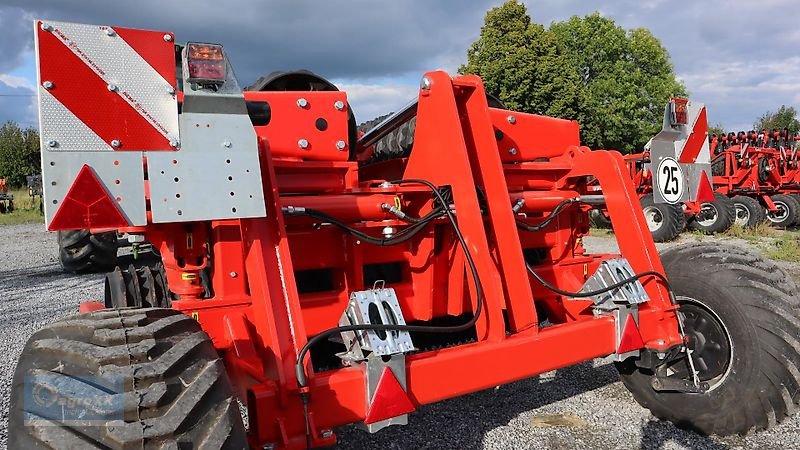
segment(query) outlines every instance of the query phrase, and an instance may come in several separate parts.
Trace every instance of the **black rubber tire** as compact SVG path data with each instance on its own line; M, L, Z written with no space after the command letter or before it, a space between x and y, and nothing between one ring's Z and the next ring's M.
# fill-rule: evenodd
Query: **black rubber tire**
M767 217L773 226L786 228L800 223L800 203L798 200L791 196L783 194L776 194L771 197L771 199L781 211L786 210L785 214L781 214L777 217L767 212Z
M7 211L7 207L6 207L5 203L1 202L0 203L0 214L5 214Z
M59 258L63 271L74 273L104 272L114 268L117 262L117 232L110 232L93 234L86 230L58 231Z
M596 228L603 229L608 229L612 228L612 224L610 219L605 212L600 209L594 208L589 211L589 220L591 225Z
M736 215L734 218L734 223L737 223L745 229L753 228L767 221L766 209L761 205L759 201L754 198L746 196L735 196L731 199L734 204L734 208L736 209Z
M156 307L167 308L171 306L171 296L163 266L160 262L151 267L147 266L137 268L132 265L124 269L118 266L112 271L106 274L105 281L105 307L110 308L117 308L134 307L139 308Z
M676 239L684 229L686 225L686 220L685 215L680 205L672 205L664 203L654 203L653 194L647 194L640 199L642 209L646 216L650 214L658 215L655 219L648 222L654 242L667 242ZM656 227L651 226L651 222L656 222L661 224Z
M722 374L713 379L712 389L702 394L654 391L650 385L651 370L637 368L632 358L617 365L623 382L639 403L659 418L705 434L729 435L764 429L789 416L800 400L800 321L798 314L800 303L796 295L798 288L790 276L773 263L754 254L735 247L708 243L693 243L668 249L662 255L665 271L675 295L686 304L702 303L723 324L731 351L726 356ZM689 336L706 325L686 322L686 331Z
M733 225L736 215L736 209L733 202L726 196L715 191L715 201L708 203L703 203L701 208L713 208L713 218L706 221L700 220L696 217L689 222L689 228L693 230L697 230L707 234L713 234L725 232Z
M247 448L246 436L239 408L224 366L209 338L196 321L174 309L144 309L103 310L68 318L52 324L34 334L28 341L16 368L12 384L8 447L16 449L53 448L187 448L239 449ZM112 406L109 413L97 423L88 424L59 422L58 412L47 417L53 408L32 408L33 401L24 402L25 382L33 384L28 388L52 390L54 385L60 387L59 392L79 392L85 398L111 399L114 393L124 393L124 420L119 419L120 411ZM50 420L46 425L25 424L27 418ZM112 383L111 376L117 377L122 383Z

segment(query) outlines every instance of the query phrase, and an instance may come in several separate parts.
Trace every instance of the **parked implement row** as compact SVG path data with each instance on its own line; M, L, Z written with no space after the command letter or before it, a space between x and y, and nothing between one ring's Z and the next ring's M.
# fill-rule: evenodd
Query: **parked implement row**
M611 354L627 389L658 417L701 432L725 435L763 429L788 416L800 399L796 372L800 359L793 337L800 335L795 284L775 265L735 248L707 245L676 248L659 257L620 153L580 146L578 123L490 107L480 78L433 71L422 76L417 100L356 139L350 132L347 93L335 91L241 91L221 45L190 43L181 51L181 84L176 81L173 34L37 20L36 32L42 131L46 226L51 230L114 228L140 235L160 251L164 270L118 269L107 284L108 305L86 303L83 309L98 309L51 324L30 337L16 369L11 396L9 448L88 447L306 448L334 444L336 426L356 422L369 432L407 423L417 407ZM588 210L603 203L613 223L621 254L591 254L581 244L588 231ZM412 148L375 160L367 156L378 142L415 117ZM662 143L652 150L676 153L667 136L687 136L687 121L673 102L667 112ZM32 391L100 400L74 403L79 411L33 400ZM688 168L671 197L695 200L696 179ZM245 405L249 424L246 432L236 400Z

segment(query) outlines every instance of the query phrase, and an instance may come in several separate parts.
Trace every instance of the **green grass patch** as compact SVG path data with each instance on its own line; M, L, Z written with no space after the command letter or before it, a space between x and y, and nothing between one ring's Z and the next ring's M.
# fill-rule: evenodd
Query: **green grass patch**
M40 198L31 198L26 188L8 191L14 196L14 211L9 213L0 214L0 226L5 225L28 223L44 223L44 218L40 211Z
M614 236L613 230L612 229L600 228L596 228L592 227L589 231L589 236L596 237L610 237Z
M778 235L777 231L767 222L764 222L753 228L746 229L737 224L735 224L722 235L724 236L742 239L751 242L759 242L766 237L772 238Z
M795 235L795 233L786 233L767 245L764 246L766 256L772 259L791 262L800 262L800 236Z

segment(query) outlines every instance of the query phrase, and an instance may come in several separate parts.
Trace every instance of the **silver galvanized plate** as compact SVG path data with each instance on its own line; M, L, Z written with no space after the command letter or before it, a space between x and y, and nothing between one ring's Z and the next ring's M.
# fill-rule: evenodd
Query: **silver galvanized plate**
M180 118L181 149L174 152L147 152L153 222L158 223L260 217L266 216L256 135L248 116L243 114L205 114L184 112Z
M81 168L85 164L91 167L112 198L116 201L121 212L130 225L143 226L147 224L146 217L144 186L144 173L141 152L81 152L77 158L75 153L63 153L55 151L43 151L42 155L44 204L45 219L47 224L51 222Z

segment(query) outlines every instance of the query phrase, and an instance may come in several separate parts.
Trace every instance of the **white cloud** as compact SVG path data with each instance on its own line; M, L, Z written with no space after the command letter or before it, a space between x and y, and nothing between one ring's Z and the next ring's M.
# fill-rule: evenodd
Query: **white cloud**
M418 92L418 84L410 82L405 83L397 81L392 82L388 81L380 83L375 81L364 83L355 81L335 82L339 89L347 93L348 100L352 107L358 123L363 123L381 115L396 111L415 98Z
M27 79L22 77L5 74L0 74L0 82L11 88L22 88L27 89L33 91L34 88L31 82Z

